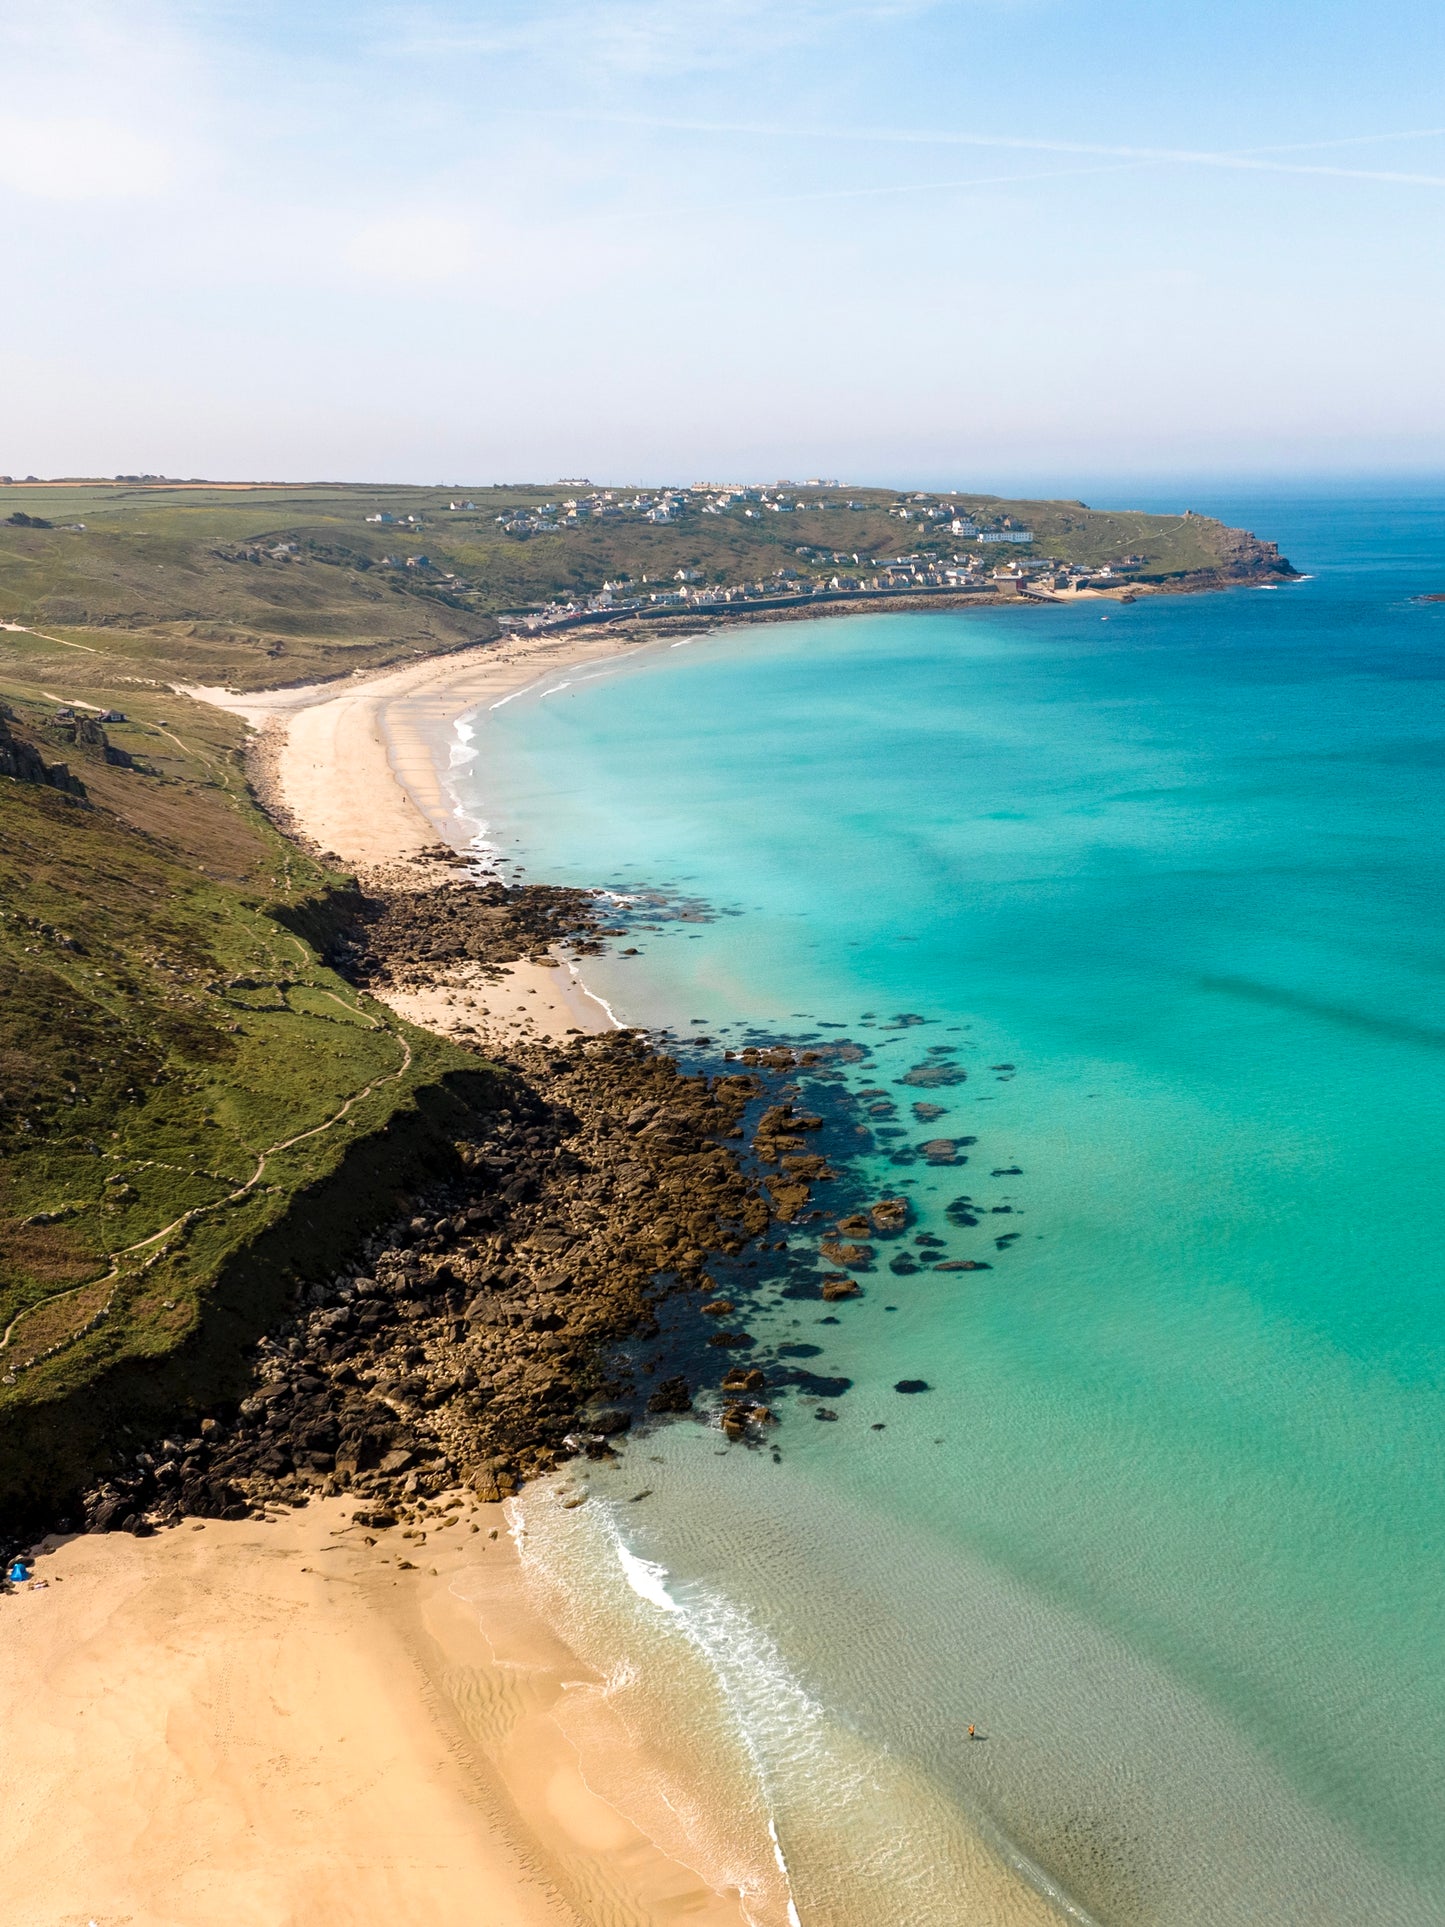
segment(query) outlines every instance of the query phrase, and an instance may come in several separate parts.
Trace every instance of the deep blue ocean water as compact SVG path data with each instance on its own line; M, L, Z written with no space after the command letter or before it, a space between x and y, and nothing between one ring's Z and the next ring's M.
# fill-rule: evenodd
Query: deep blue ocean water
M847 1075L898 1108L856 1151L872 1192L905 1190L923 1230L988 1271L867 1276L864 1297L832 1308L762 1292L748 1328L854 1383L822 1425L801 1393L778 1400L777 1460L684 1422L635 1443L580 1510L526 1501L536 1571L624 1717L677 1746L672 1811L716 1775L692 1828L750 1893L760 1922L1022 1920L1061 1906L1112 1923L1445 1922L1445 1267L1441 1255L1445 1040L1445 607L1412 600L1445 589L1445 499L1196 502L1277 541L1309 579L1283 588L1072 607L867 616L716 633L555 680L478 717L457 792L493 843L537 877L698 898L711 921L664 921L585 973L623 1018L737 1044L747 1032L861 1040L871 1055ZM891 1154L938 1133L975 1138L965 1167L897 1166ZM968 1081L924 1092L896 1080L929 1055L966 1067ZM980 1221L960 1228L942 1208L963 1193ZM794 1252L808 1261L818 1228L793 1227ZM946 1107L939 1122L914 1122L919 1097Z

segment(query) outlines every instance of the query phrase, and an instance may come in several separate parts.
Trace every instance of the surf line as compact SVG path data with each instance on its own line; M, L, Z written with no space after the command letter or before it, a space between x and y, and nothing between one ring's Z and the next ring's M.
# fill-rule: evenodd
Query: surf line
M537 689L557 674L557 670L553 669L488 705L488 713L492 712ZM645 651L651 645L643 644L632 649L620 652L612 661L620 662Z
M679 1617L681 1630L694 1650L699 1653L734 1712L741 1714L734 1691L714 1663L706 1641L684 1605L670 1594L665 1583L669 1575L667 1569L632 1552L623 1539L615 1513L609 1508L605 1514L608 1530L620 1566L629 1586L641 1599L658 1609ZM803 1927L787 1860L782 1847L768 1790L767 1765L744 1717L739 1719L739 1733L744 1747L751 1760L767 1812L767 1827L777 1868L783 1880L789 1927Z

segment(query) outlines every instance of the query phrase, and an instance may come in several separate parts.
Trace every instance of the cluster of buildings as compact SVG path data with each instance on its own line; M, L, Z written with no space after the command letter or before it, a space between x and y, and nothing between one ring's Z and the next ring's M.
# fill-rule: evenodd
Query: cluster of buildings
M494 517L502 531L518 535L555 532L597 521L639 520L651 523L669 523L690 512L709 516L735 512L746 519L811 510L864 510L877 505L839 497L837 480L812 480L800 485L784 482L768 485L706 483L657 491L596 490L557 502L508 510ZM816 499L807 499L807 491L823 491ZM470 507L470 503L451 503L451 508Z
M734 607L780 607L809 598L833 601L854 597L1002 592L1055 596L1090 587L1119 586L1143 562L1137 555L1093 570L1033 555L1034 532L1003 513L988 523L946 496L920 492L885 503L847 498L835 480L814 479L801 484L704 483L656 490L601 489L578 481L559 500L506 509L493 518L499 531L521 537L622 522L668 525L688 517L731 515L750 520L809 511L886 511L887 515L917 528L925 549L939 549L938 537L953 537L950 556L917 552L879 558L841 547L800 544L793 550L807 571L785 566L755 580L729 584L703 583L695 569L678 568L670 577L609 580L593 595L560 600L500 618L504 627L524 630ZM373 523L419 526L419 517L378 513L366 518ZM381 564L431 569L427 556L388 557ZM476 511L473 501L459 497L446 504L451 512ZM446 586L465 588L458 578L443 576Z
M657 492L593 491L588 495L533 507L508 510L494 518L504 533L517 534L553 533L595 522L643 521L655 524L672 522L694 504L688 490L666 490Z
M697 572L679 568L671 579L653 588L645 575L639 584L630 580L609 581L591 598L553 601L536 610L498 618L504 629L527 631L605 622L629 616L646 618L743 606L764 609L794 606L806 600L834 602L854 598L982 593L1030 594L1049 599L1091 588L1124 586L1139 558L1090 570L1053 561L988 568L978 555L943 560L914 555L874 560L857 573L837 573L822 579L782 567L771 576L735 585L697 585Z
M690 512L701 515L737 514L747 520L800 512L877 511L878 504L840 496L835 481L814 481L801 485L698 484L691 487L650 492L599 490L558 502L510 509L494 517L502 532L518 535L553 533L595 522L638 520L654 524L674 522ZM920 494L886 510L890 516L924 525L943 525L949 534L987 544L1031 544L1034 535L1005 515L996 526L983 528L951 502ZM450 509L472 508L470 502L451 502ZM807 490L826 491L809 500Z

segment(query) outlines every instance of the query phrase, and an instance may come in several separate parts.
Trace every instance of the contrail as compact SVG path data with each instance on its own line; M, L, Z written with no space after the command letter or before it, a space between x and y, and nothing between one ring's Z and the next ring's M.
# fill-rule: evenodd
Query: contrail
M1413 130L1408 133L1353 137L1342 140L1235 151L1163 148L957 132L880 129L835 129L813 126L780 126L763 123L698 121L679 118L559 112L555 117L694 133L917 146L957 146L1010 151L1055 153L1110 159L1132 164L1169 164L1414 186L1445 187L1445 175L1337 166L1327 163L1291 162L1272 158L1274 154L1382 141L1436 137L1445 130ZM543 110L542 118L554 117Z
M669 216L718 213L727 214L750 206L805 203L927 193L959 189L1081 177L1128 171L1140 164L1130 161L1086 167L1060 168L957 179L935 179L919 182L810 191L770 195L746 195L728 201L673 205L657 210Z

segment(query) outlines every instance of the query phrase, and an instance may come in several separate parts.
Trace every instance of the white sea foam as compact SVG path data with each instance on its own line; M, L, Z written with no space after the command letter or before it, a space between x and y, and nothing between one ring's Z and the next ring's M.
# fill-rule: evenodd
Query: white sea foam
M692 1647L704 1660L734 1719L736 1734L753 1767L764 1804L776 1864L785 1884L789 1927L802 1927L787 1862L778 1832L773 1777L781 1769L800 1768L806 1780L825 1770L834 1795L846 1799L855 1786L844 1785L837 1758L830 1759L825 1737L823 1710L794 1676L770 1637L741 1609L712 1589L695 1583L686 1588L685 1597L675 1597L664 1583L670 1576L666 1568L633 1552L624 1542L615 1510L598 1508L619 1563L634 1593L673 1616Z
M576 964L568 960L567 967L574 982L588 998L601 1008L614 1028L619 1030L627 1027L617 1015L608 1001L585 983Z
M629 1584L638 1595L662 1610L674 1613L681 1612L682 1608L668 1593L663 1582L668 1576L665 1568L657 1563L645 1560L632 1553L619 1539L616 1545L617 1557Z
M787 1899L787 1914L790 1927L801 1927L801 1919L792 1893L788 1866L778 1836L775 1820L770 1816L768 1822L768 1830L773 1846L775 1859L780 1873L789 1887Z

